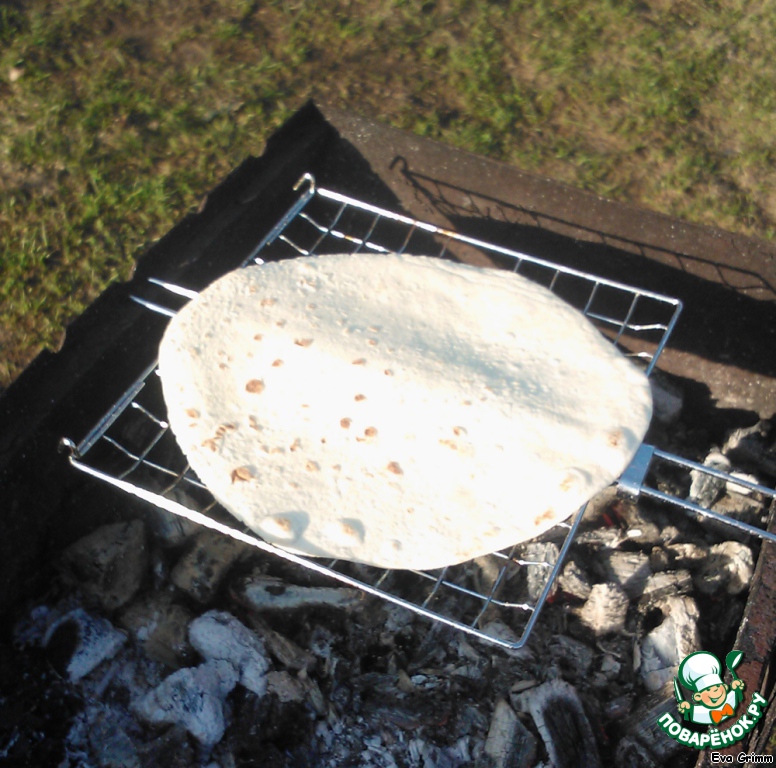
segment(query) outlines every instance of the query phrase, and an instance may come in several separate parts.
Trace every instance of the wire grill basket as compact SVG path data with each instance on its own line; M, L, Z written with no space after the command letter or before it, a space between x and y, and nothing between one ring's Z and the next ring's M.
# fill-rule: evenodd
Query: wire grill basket
M507 649L518 649L525 645L550 594L583 515L584 507L564 523L534 541L466 563L433 571L392 571L335 560L327 562L288 553L256 537L220 507L189 467L170 430L155 364L145 369L80 443L63 438L72 466L154 506L233 537L316 575L336 580ZM349 252L375 253L392 252L452 257L472 249L545 286L583 312L609 339L651 374L682 309L679 300L612 281L411 219L316 185L314 179L306 174L296 187L302 190L294 204L254 249L244 264L308 255ZM693 471L725 476L717 471L644 445L620 480L621 489L633 496L643 494L728 523L728 518L649 485L649 468L657 462L668 463L685 473ZM151 310L169 316L196 293L184 287L152 279L164 303L133 295L133 299ZM730 523L750 533L776 539L758 527L735 520ZM773 496L773 490L745 481L735 481L757 492ZM495 614L504 620L490 622Z

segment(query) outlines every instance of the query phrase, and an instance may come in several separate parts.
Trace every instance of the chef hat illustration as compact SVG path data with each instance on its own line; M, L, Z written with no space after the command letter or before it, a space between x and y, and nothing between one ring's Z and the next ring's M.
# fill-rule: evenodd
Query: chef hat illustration
M700 692L711 686L722 684L720 673L722 668L719 660L712 653L700 651L687 656L680 665L678 671L679 680L687 688L696 692Z

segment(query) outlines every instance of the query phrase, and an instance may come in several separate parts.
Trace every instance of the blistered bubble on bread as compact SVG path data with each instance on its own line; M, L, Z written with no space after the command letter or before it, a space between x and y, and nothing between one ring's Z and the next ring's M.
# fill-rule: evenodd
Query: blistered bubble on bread
M511 272L477 268L432 258L387 254L305 257L249 267L223 276L186 306L171 320L160 348L159 364L171 428L194 470L221 504L265 539L300 554L352 560L383 567L430 569L470 559L533 537L568 517L593 495L616 479L629 463L650 424L651 398L647 379L579 313L545 289Z

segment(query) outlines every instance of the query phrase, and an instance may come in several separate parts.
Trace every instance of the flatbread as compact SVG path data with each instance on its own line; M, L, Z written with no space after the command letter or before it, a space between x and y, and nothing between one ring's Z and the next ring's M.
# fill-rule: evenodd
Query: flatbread
M244 268L218 279L172 318L161 344L159 364L170 425L193 469L222 505L266 540L291 551L318 557L340 558L388 568L430 569L460 562L530 539L562 521L623 472L643 438L652 415L648 379L574 309L542 287L511 272L477 268L435 258L389 254L306 257Z

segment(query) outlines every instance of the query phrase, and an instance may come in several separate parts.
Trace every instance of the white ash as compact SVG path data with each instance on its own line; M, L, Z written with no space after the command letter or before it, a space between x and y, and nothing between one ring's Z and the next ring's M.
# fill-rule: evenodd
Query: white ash
M629 602L628 595L615 583L600 583L592 587L588 598L578 613L580 620L598 636L624 631Z
M257 635L228 612L212 610L195 619L189 627L189 638L192 645L208 661L228 661L237 671L240 684L261 697L266 691L267 685L266 674L270 666L263 643Z
M341 608L354 608L363 601L363 593L353 588L335 587L312 587L296 585L275 577L258 574L239 579L233 587L233 595L243 606L257 611L298 609L313 606L325 606Z
M583 520L586 535L575 542L561 574L554 599L546 605L528 646L511 652L421 619L403 607L360 596L350 608L348 591L260 557L241 564L241 554L212 581L208 570L213 559L190 554L207 551L200 540L172 547L159 536L157 591L142 591L117 610L98 616L96 609L85 613L129 630L130 640L72 684L79 697L96 703L70 728L67 768L141 765L145 768L240 768L249 753L279 767L442 768L467 765L490 768L501 758L505 765L550 765L552 749L563 757L569 712L545 707L543 732L520 708L520 696L551 678L572 685L590 720L612 739L597 742L604 764L662 766L676 759L653 731L655 706L676 710L672 692L665 690L681 657L735 631L755 559L751 542L719 541L718 531L680 514L666 515L647 503L626 504L605 493L605 503L590 504L596 520ZM526 566L488 556L462 569L468 582L487 594L500 577L498 598L517 603L526 598ZM14 631L18 644L42 646L49 629L82 606L75 596L55 607L39 606ZM295 597L284 608L249 609L237 597L247 573L279 594ZM521 639L521 612L490 606L477 627L514 644ZM706 590L726 608L701 618L692 598ZM535 749L509 748L506 728L498 745L499 717ZM169 579L184 560L189 574L181 589ZM744 503L763 512L757 495L733 499L738 508ZM191 704L178 710L168 696L175 691ZM59 635L51 630L52 646L64 646L65 625ZM714 509L731 504L729 489ZM617 611L601 607L614 595ZM192 668L198 652L206 662ZM535 551L523 545L522 558Z
M63 634L75 634L75 650L66 665L66 672L70 680L75 682L89 674L101 664L115 655L126 641L126 635L114 627L107 619L91 616L81 607L60 616L48 626L42 642L44 648L56 643Z
M195 668L184 668L167 677L162 683L133 705L133 709L138 716L150 724L180 724L205 747L212 747L220 741L226 728L225 701L227 696L236 686L240 676L236 668L228 661L215 660L206 662Z
M754 559L751 549L744 544L734 541L727 541L710 547L709 554L695 575L695 586L701 593L714 595L724 592L730 595L738 594L748 588L754 572Z
M690 474L692 480L689 493L690 500L706 508L710 508L723 492L726 486L726 480L699 470L693 469ZM704 466L727 473L731 471L731 463L725 455L715 450L710 453L703 462Z
M674 676L683 658L701 647L698 625L699 612L696 602L690 597L672 596L658 604L664 618L661 624L647 634L641 642L637 642L634 651L634 665L640 676L646 689L650 691L660 691Z

